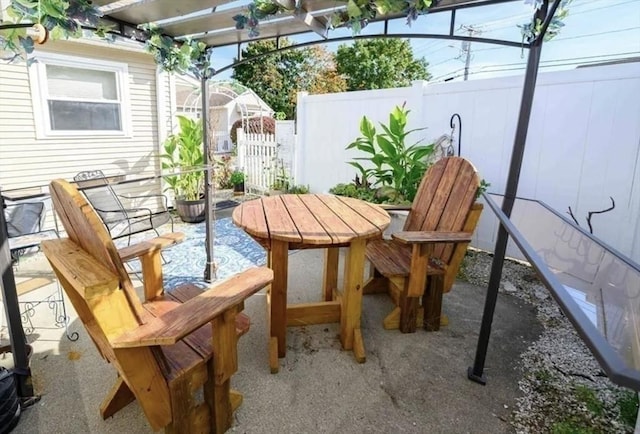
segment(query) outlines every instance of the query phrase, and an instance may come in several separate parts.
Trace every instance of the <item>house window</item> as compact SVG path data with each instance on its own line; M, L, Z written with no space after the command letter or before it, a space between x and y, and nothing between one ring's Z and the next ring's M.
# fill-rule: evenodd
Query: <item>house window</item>
M36 116L39 136L47 137L89 135L128 135L128 112L125 102L127 71L127 64L64 56L56 56L38 53L35 68L35 83L37 88L34 92L34 109Z

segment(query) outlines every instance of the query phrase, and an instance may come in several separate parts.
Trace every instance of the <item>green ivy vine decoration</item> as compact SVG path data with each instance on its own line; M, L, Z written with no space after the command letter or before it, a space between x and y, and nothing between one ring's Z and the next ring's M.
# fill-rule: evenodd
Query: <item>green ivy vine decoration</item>
M562 0L554 16L550 22L543 40L547 41L552 39L559 34L561 30L565 25L563 21L569 13L568 6L573 0ZM532 42L540 33L542 25L542 21L534 17L531 22L518 26L521 30L523 41ZM537 10L541 8L544 1L540 0L525 0L525 4L533 5Z
M34 58L27 58L34 50L36 42L41 43L48 39L81 38L83 28L90 28L97 36L106 37L111 29L101 22L101 12L92 4L91 0L11 0L6 12L16 27L5 26L0 27L0 49L9 55L1 59L10 62L20 59L32 62ZM183 42L176 42L170 37L163 34L159 28L152 26L147 26L142 28L148 34L146 49L164 70L181 73L189 73L199 78L210 78L215 73L211 59L212 49L206 47L205 43L189 39ZM427 13L433 4L437 4L437 0L335 0L346 5L344 9L333 14L330 21L331 28L344 26L352 29L354 34L358 34L368 23L379 15L404 14L409 25L420 16ZM250 38L259 35L258 25L260 21L279 14L286 10L283 5L272 0L254 0L247 8L247 12L233 17L237 29L248 29ZM557 35L564 25L563 20L568 14L567 6L573 0L563 0L550 24L544 39L548 40ZM539 34L542 24L540 20L535 19L531 22L520 26L524 41L532 42ZM544 0L524 0L525 4L529 4L538 9L543 5ZM295 9L300 8L300 0L294 2ZM34 29L41 32L34 38Z
M400 14L406 16L408 26L421 15L427 14L432 5L438 4L438 0L336 0L336 4L344 4L345 8L334 13L330 18L331 28L345 27L351 28L354 34L359 34L368 23L379 15ZM247 7L246 12L233 17L236 24L236 29L248 29L250 38L259 36L259 22L288 10L274 0L254 0ZM563 0L549 26L544 40L548 40L556 36L564 25L563 20L568 12L567 5L573 0ZM517 26L522 29L523 39L532 42L539 33L542 23L535 19L530 23ZM543 0L524 0L525 4L532 5L536 10L543 6ZM300 8L300 1L296 0L296 8Z
M60 39L79 38L83 37L83 28L90 28L97 36L106 38L111 29L101 21L102 13L88 0L12 0L6 10L11 21L19 27L0 29L0 50L8 54L1 59L10 62L26 59L28 65L36 59L28 56L33 52L36 43L42 43L48 39L56 40ZM211 77L214 73L211 61L211 52L204 43L190 40L180 43L165 35L155 26L140 26L147 34L146 50L153 55L157 64L167 71L192 74L199 78L203 76ZM34 35L33 27L46 30L44 35Z
M188 39L183 42L179 43L175 41L170 37L163 34L159 28L155 26L141 26L141 29L147 32L147 41L145 47L148 52L153 55L156 62L164 70L170 72L176 72L180 74L190 74L198 78L210 78L215 74L215 70L212 65L212 53L213 49L207 47L205 43L196 40Z
M277 14L286 10L284 6L271 0L255 0L247 6L247 10L245 14L234 15L233 19L236 23L236 29L249 29L249 37L253 38L259 36L258 26L260 21L266 18ZM298 0L296 2L296 7L299 7Z
M11 62L17 60L26 60L28 55L33 52L37 40L31 33L30 25L40 24L47 31L40 43L47 39L59 39L78 38L82 36L82 29L86 26L93 28L94 33L100 36L105 36L109 28L100 24L101 12L93 6L90 0L12 0L6 10L8 16L14 24L23 25L17 28L8 28L0 30L0 50L10 53L3 60Z
M409 24L419 16L427 13L434 0L336 0L336 3L344 3L346 9L333 14L330 21L331 27L335 28L344 26L352 29L354 34L358 34L367 24L379 14L401 13L405 15ZM250 38L259 36L259 21L287 10L284 6L271 0L255 0L248 6L245 14L239 14L233 17L236 24L236 29L248 29ZM295 2L297 9L301 6L299 0Z

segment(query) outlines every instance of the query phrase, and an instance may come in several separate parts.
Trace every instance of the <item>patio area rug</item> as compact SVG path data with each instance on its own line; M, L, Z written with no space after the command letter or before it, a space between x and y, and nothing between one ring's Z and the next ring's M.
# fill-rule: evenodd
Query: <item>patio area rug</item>
M192 283L202 287L210 286L203 278L206 260L205 241L205 222L195 224L183 224L176 226L174 230L185 233L185 238L183 242L163 251L163 256L167 262L163 266L163 270L165 289L169 291L179 285L185 283ZM214 248L214 260L218 267L217 272L217 280L221 280L251 267L264 265L266 261L266 251L243 231L235 226L229 217L215 221ZM139 265L131 261L133 271L139 270Z
M239 202L232 200L222 200L224 201L215 202L214 205L214 209L217 210L221 210L234 207L239 205Z

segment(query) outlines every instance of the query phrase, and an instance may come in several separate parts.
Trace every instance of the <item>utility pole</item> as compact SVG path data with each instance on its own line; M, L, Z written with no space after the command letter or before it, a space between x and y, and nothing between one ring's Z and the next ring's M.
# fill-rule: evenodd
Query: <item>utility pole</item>
M464 81L468 80L469 69L471 60L471 41L462 41L460 53L458 57L460 59L465 58ZM481 31L477 29L471 25L461 25L461 29L468 33L468 36L471 37L476 36L481 34Z

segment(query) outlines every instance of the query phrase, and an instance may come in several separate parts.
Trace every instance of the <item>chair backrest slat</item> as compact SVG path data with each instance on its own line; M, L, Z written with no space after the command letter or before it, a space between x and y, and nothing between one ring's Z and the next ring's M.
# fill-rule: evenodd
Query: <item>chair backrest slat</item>
M479 180L476 170L470 162L461 157L446 157L438 161L428 169L420 185L404 227L404 231L462 231L468 214L474 202L479 184ZM448 263L451 257L453 245L440 244L435 248L434 257Z
M144 322L144 311L126 270L120 258L118 251L105 227L93 208L73 185L64 180L53 180L50 186L50 190L54 207L70 239L88 253L100 263L119 277L121 288L124 290L131 307L141 323Z

